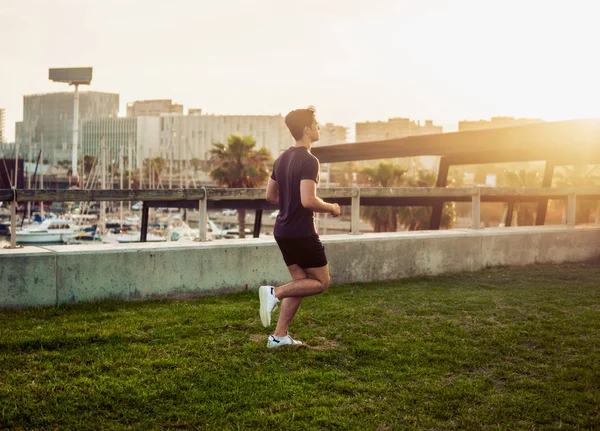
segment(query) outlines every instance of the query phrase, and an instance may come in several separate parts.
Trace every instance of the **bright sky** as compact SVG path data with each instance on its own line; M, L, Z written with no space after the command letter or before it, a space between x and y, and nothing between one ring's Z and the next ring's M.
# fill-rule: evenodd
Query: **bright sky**
M128 101L169 97L186 108L202 108L204 112L222 114L284 114L293 108L315 105L320 123L331 122L353 128L355 122L399 116L419 120L432 119L452 132L459 120L487 118L498 115L542 118L548 120L600 117L600 59L598 53L600 38L600 1L589 0L283 0L0 0L0 108L6 108L8 141L14 140L14 122L22 119L22 95L27 94L71 90L68 86L47 81L49 67L93 66L94 76L90 90L120 93L122 116Z

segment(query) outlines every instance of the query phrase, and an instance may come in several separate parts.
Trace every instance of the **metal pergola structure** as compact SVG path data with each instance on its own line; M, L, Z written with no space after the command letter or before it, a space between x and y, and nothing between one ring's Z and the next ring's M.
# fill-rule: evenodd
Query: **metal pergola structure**
M536 225L543 225L549 198L562 198L554 193L541 191L551 186L555 165L600 164L600 119L589 119L535 124L521 126L411 137L313 148L312 152L323 163L354 161L423 156L440 156L440 162L436 187L398 193L384 193L383 189L360 196L360 205L429 206L433 208L430 229L439 229L444 202L472 200L470 196L455 195L449 188L441 196L435 188L446 188L449 168L453 165L538 161L546 161L545 172L540 193L522 192L516 189L501 193L489 190L476 201L509 203L506 226L510 226L510 216L515 202L538 201ZM204 213L209 209L236 208L255 209L256 213L254 225L254 237L259 235L263 210L277 208L264 200L264 189L210 189L210 199L206 196L207 188L178 190L65 190L61 191L45 190L0 190L0 201L12 201L12 217L15 217L16 203L30 201L90 201L94 200L143 201L141 238L144 242L148 225L148 212L151 207L199 208L199 201ZM319 189L329 201L358 208L352 197L342 189ZM600 195L595 187L591 192L580 193L580 198L598 200Z
M555 166L565 165L600 164L600 119L583 119L566 121L537 123L528 125L410 137L321 147L317 146L311 150L321 163L373 160L380 159L425 156L440 156L440 161L436 187L446 187L448 180L448 172L451 165L459 165L539 161L546 162L542 186L547 188L551 186ZM437 202L432 205L431 229L439 229L444 202ZM548 199L539 199L536 220L536 225L544 225L547 208ZM507 200L508 206L506 225L510 227L510 218L515 200ZM418 206L419 202L415 200L413 206ZM411 205L406 200L403 205Z
M440 187L412 187L404 188L374 187L360 188L356 186L344 188L318 188L318 196L351 207L351 224L349 234L359 234L360 205L410 205L431 206L438 202L471 202L472 210L472 229L480 229L480 202L505 202L509 200L521 202L537 199L559 199L567 201L567 225L576 226L576 204L578 199L600 201L600 187L543 188L469 187L446 188ZM193 208L198 210L200 221L208 217L208 209L219 207L254 208L256 212L254 236L258 237L260 233L260 217L262 210L267 208L264 189L248 188L202 188L154 190L94 189L79 190L73 189L52 190L30 189L0 189L0 202L11 202L11 232L16 232L16 208L19 203L32 202L72 202L143 201L140 242L146 241L150 207L164 207ZM199 240L207 240L206 224L199 222ZM15 236L11 235L11 245L7 248L16 248ZM600 207L596 215L596 223L600 223Z

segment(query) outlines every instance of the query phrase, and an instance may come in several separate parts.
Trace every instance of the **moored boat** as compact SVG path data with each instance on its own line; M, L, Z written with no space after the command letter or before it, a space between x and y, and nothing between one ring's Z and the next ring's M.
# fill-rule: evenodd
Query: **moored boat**
M58 243L63 242L63 236L66 238L71 236L77 232L73 226L71 221L60 219L48 219L38 225L34 225L16 232L16 243Z

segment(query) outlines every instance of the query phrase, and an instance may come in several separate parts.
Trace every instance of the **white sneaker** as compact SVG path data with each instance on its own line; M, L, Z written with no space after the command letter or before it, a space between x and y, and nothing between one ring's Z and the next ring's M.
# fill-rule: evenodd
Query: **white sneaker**
M275 296L274 292L275 286L260 286L259 290L260 308L260 315L261 321L264 327L268 327L271 323L271 314L277 305L279 301Z
M271 334L268 339L267 348L278 348L286 346L295 347L301 346L304 344L298 340L294 340L291 336L287 335L284 337L277 337Z

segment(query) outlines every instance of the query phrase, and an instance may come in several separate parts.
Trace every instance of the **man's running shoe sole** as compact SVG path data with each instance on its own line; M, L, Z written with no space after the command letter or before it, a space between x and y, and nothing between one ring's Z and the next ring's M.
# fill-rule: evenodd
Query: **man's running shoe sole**
M271 322L271 310L267 310L268 301L271 287L269 286L260 286L259 290L260 310L260 318L262 323L264 327L270 326Z

